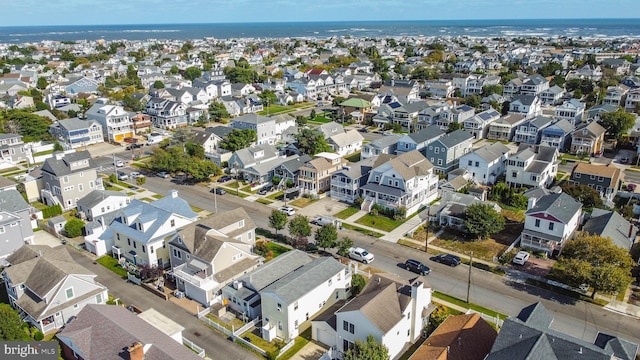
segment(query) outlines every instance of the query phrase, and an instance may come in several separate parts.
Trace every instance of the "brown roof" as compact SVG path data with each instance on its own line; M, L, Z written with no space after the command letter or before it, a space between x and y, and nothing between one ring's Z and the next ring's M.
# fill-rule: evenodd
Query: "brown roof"
M425 158L419 151L415 150L401 154L395 158L393 155L382 156L386 154L381 154L375 162L373 167L377 167L387 163L392 167L406 180L412 179L417 176L424 176L428 174L429 170L433 168L433 166L430 161Z
M605 166L579 162L573 169L572 179L575 173L577 173L600 176L612 179L611 183L613 187L617 183L620 178L621 170L612 163Z
M144 360L166 360L170 359L191 360L202 359L189 349L168 336L161 331L137 316L132 312L118 306L92 304L85 306L76 318L68 323L65 328L56 335L60 341L73 348L85 359L113 360L127 358L126 349L136 343L145 344Z
M450 316L432 333L409 359L413 360L483 360L489 352L497 336L497 332L485 321L481 318L478 313L454 316Z

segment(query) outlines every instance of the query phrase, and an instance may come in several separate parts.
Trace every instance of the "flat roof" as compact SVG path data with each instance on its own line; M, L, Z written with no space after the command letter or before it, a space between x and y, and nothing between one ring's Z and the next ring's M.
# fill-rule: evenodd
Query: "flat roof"
M184 327L152 308L142 312L137 316L170 337L177 333L183 332Z

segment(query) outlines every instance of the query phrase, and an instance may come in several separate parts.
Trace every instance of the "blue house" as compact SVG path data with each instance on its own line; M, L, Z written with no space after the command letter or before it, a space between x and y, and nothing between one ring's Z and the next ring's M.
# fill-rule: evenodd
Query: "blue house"
M541 136L541 131L545 128L549 126L554 122L552 118L539 115L535 117L521 125L516 129L515 136L513 139L514 142L530 144L538 144L540 140Z
M564 152L570 143L570 135L574 130L574 125L565 119L561 119L555 123L541 130L541 139L540 144L549 146L557 148L559 152Z

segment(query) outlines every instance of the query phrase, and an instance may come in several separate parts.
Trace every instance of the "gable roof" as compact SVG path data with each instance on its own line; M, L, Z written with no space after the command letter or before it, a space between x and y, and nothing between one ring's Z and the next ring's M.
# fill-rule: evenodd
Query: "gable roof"
M611 179L611 186L615 187L621 175L621 170L612 163L606 166L580 162L579 161L573 169L572 176L576 173L606 177Z
M312 258L304 252L297 250L291 250L281 255L270 261L240 279L258 291L260 291L271 284L295 270L311 262Z
M413 150L394 157L380 155L373 164L377 171L385 171L389 168L393 168L404 180L408 180L418 176L423 176L428 174L429 170L433 168L433 164L421 153L417 150Z
M437 138L445 134L444 130L441 130L439 126L435 125L430 125L416 132L406 135L413 140L417 144L424 142L431 139Z
M14 189L9 189L2 191L2 195L0 201L0 211L5 211L14 214L14 213L28 209L31 207L24 199L18 191Z
M328 281L346 268L346 266L342 264L332 257L319 257L296 269L262 289L261 293L273 293L288 304L292 303Z
M355 144L364 140L364 138L357 130L353 129L346 132L335 134L328 139L333 143L340 148Z
M586 222L583 227L582 231L592 234L610 238L615 245L626 250L630 250L636 238L637 228L624 218L617 212L594 208L590 218Z
M126 354L128 348L134 344L139 343L145 346L144 359L151 360L196 360L201 359L196 354L132 312L120 306L100 305L89 304L85 306L72 321L71 321L55 336L77 352L85 359L119 360L123 358L128 358Z
M374 274L362 290L360 294L341 308L337 313L344 313L354 311L359 311L366 317L384 334L393 328L402 318L403 312L411 301L410 290L410 284L405 281L386 274Z
M123 193L118 191L104 190L93 190L88 194L83 197L77 201L77 205L86 207L90 208L95 206L109 197L129 197Z
M42 171L50 173L56 176L68 175L73 173L95 168L96 166L89 152L85 150L86 151L73 152L65 154L61 154L61 159L57 158L55 152L53 157L46 159L41 169ZM87 167L82 167L72 170L70 165L75 162L85 161L89 162Z
M574 199L574 198L564 193L555 193L543 196L536 201L535 206L525 212L525 215L532 215L538 213L545 213L552 216L566 224L568 224L572 217L582 208L582 204Z
M472 153L480 157L489 163L494 161L500 158L505 154L509 153L510 149L506 146L499 142L494 143L486 145L480 148Z
M450 148L460 144L466 141L473 139L474 137L472 133L462 129L454 131L441 137L435 141L440 141L445 147Z

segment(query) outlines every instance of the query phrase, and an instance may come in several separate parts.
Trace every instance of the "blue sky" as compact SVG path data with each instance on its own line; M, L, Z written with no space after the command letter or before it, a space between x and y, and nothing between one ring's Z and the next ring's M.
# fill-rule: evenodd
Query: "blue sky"
M416 0L322 0L315 1L303 0L60 0L54 1L32 0L0 0L0 7L3 13L1 26L74 25L186 23L272 22L303 21L429 20L572 18L619 18L640 17L640 1L636 0Z

